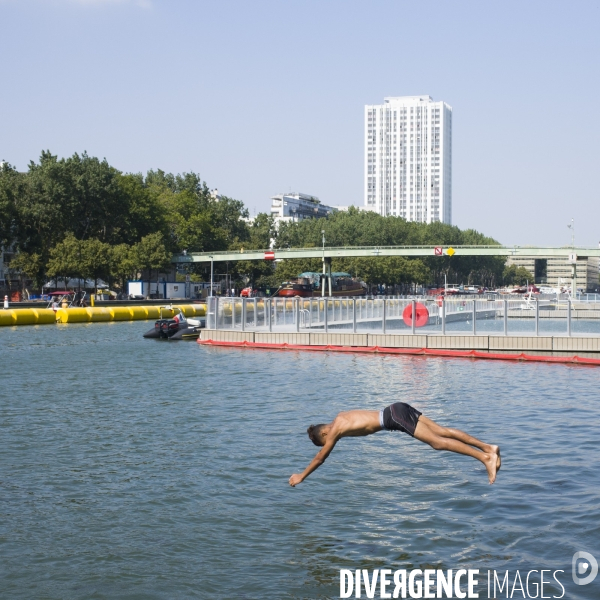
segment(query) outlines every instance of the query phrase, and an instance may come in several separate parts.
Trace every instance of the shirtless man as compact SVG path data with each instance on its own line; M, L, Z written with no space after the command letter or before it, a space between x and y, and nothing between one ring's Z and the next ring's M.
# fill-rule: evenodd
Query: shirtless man
M380 411L364 410L353 410L339 413L331 424L310 425L307 431L309 437L314 444L322 448L302 474L293 474L288 481L293 488L303 481L325 461L338 441L344 437L366 436L383 430L404 432L429 445L436 450L446 450L473 457L483 463L487 471L490 484L494 483L496 475L501 465L500 450L498 446L487 444L459 430L442 427L406 403L398 402Z

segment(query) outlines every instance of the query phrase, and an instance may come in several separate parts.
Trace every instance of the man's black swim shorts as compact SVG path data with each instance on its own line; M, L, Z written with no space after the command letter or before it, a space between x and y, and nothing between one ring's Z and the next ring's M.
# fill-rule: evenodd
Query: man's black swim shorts
M422 413L418 411L408 404L401 402L397 402L387 407L380 412L380 424L384 430L405 432L414 437L415 428Z

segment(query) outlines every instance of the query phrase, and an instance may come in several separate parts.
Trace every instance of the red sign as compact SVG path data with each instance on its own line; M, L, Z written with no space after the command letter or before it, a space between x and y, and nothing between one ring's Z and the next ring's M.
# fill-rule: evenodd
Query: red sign
M275 258L275 253L271 251L264 253L264 259L267 260L274 260Z
M443 247L435 247L434 252L435 256L442 256L443 254Z

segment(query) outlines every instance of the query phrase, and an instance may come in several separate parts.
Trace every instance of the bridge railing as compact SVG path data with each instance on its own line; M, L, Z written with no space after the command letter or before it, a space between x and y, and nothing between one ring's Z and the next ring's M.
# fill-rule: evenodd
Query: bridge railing
M436 246L428 245L374 245L370 246L325 246L324 251L363 250L371 250L375 251L380 250L403 249L420 249L433 250ZM238 251L243 256L244 253L253 253L284 252L288 253L299 252L303 252L308 250L323 251L321 247L301 247L291 248L283 247L284 248L249 249ZM232 250L221 250L223 251L199 252L186 252L186 254L177 254L176 257L195 256L205 256L209 261L211 256L218 256L231 254ZM509 247L499 244L493 245L454 245L453 249L506 249L511 250L512 246ZM527 248L527 246L516 246L513 248Z

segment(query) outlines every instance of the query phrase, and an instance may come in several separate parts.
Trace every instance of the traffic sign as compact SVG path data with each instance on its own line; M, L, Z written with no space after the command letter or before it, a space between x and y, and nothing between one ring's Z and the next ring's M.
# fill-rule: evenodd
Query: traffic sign
M455 250L451 247L449 247L446 253L447 253L448 256L453 256L455 254Z
M443 254L443 247L438 246L434 248L434 252L435 256L442 256Z
M264 253L264 260L274 260L275 258L275 254L273 251L269 251Z

